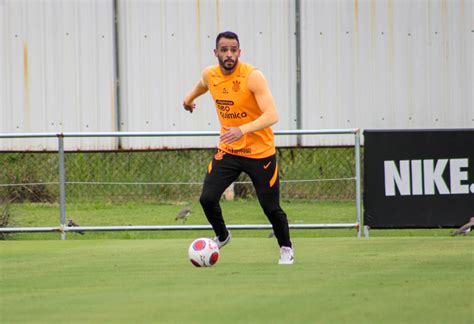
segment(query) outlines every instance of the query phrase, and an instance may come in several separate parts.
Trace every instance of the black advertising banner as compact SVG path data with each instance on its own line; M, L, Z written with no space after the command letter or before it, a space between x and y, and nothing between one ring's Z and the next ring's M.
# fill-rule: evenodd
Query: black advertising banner
M474 129L448 129L444 130L364 130L364 224L374 228L406 228L421 227L426 228L449 227L458 227L469 221L470 217L474 217Z

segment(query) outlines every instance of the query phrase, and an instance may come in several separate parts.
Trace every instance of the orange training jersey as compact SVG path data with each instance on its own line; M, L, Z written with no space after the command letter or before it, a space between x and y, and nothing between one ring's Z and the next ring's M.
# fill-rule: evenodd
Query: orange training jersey
M231 127L237 127L250 122L256 119L263 114L258 105L254 96L247 87L247 82L250 72L255 69L252 65L243 62L239 62L235 71L230 75L223 75L219 65L215 65L209 71L208 76L208 86L215 103L218 117L221 124L221 134L225 132L222 126ZM230 144L219 143L218 148L227 153L256 159L269 157L275 153L274 135L271 128L267 128L247 134L237 141Z

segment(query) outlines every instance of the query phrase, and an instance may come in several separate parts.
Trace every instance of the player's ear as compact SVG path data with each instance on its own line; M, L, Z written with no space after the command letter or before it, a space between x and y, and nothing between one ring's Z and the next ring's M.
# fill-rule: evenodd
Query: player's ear
M218 50L216 49L212 50L214 51L214 54L217 58L218 54Z

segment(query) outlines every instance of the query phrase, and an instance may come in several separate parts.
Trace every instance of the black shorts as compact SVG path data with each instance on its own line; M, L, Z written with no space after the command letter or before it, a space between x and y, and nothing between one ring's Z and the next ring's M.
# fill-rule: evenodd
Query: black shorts
M275 155L261 159L253 159L229 154L219 151L208 165L208 170L204 182L204 187L209 190L214 194L220 197L226 188L239 178L242 171L249 175L255 188L258 197L265 195L271 194L279 196L279 182L278 167Z

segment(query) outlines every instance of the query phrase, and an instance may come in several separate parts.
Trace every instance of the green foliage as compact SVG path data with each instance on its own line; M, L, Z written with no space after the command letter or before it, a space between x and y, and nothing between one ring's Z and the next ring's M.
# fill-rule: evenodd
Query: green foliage
M9 186L0 186L0 202L4 201L17 202L50 202L56 199L57 195L58 170L56 165L57 155L50 153L2 153L0 156L0 184Z
M67 202L128 202L132 201L149 202L196 200L199 196L208 164L215 152L213 149L188 149L182 150L96 152L66 152L65 157L66 187ZM332 200L355 199L354 174L354 149L349 147L336 147L334 148L279 148L277 156L279 161L281 180L281 194L283 199ZM0 196L13 195L15 202L49 202L58 201L58 153L33 153L1 153L0 158L0 184L9 186L0 186ZM242 198L255 198L255 193L252 185L243 183L236 186L236 196ZM243 173L237 181L250 182L249 177Z
M10 204L11 203L7 202L2 205L1 203L0 206L0 227L7 227L12 226L12 217L10 208ZM12 237L12 234L4 233L0 233L0 240L4 240L8 238Z
M328 199L333 200L354 199L355 195L355 181L351 178L355 178L355 169L354 148L350 147L318 148L309 148L287 148L278 150L280 173L280 177L282 181L288 180L292 181L297 180L302 180L303 182L296 182L282 186L282 197L290 199Z

